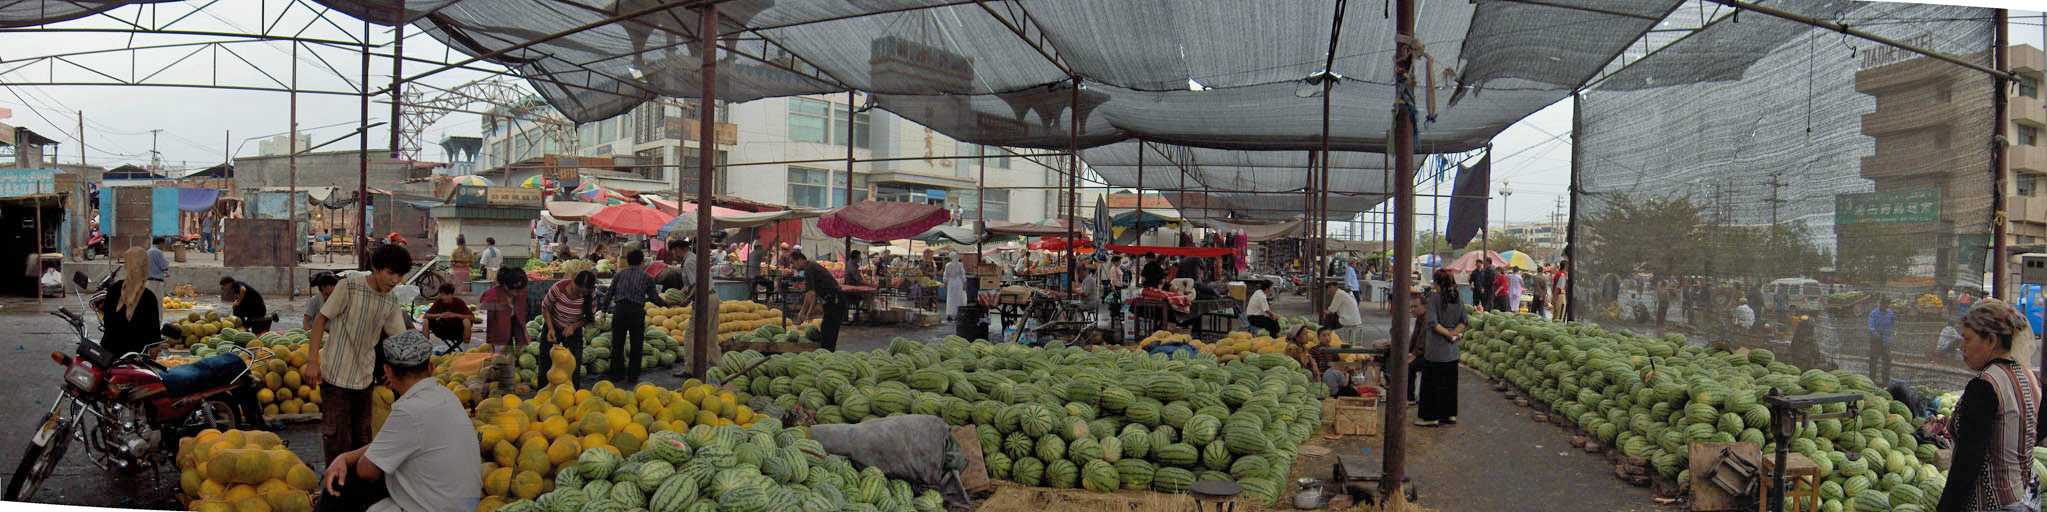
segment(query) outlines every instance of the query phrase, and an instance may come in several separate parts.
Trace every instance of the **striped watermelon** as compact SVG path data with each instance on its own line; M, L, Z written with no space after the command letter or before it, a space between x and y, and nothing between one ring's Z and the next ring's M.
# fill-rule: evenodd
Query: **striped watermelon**
M1098 459L1086 461L1082 469L1082 486L1088 490L1100 492L1109 492L1118 489L1121 485L1117 469L1109 463Z
M1057 436L1048 434L1039 438L1036 444L1034 453L1040 459L1046 461L1055 461L1065 459L1066 447L1064 440Z
M1029 486L1038 486L1042 484L1045 467L1041 461L1035 458L1026 456L1012 461L1010 473L1014 482Z
M690 478L685 476L672 476L658 485L648 505L649 512L680 512L691 503L697 500L698 485Z
M1156 468L1151 464L1143 460L1132 458L1126 458L1113 463L1125 488L1133 490L1142 490L1153 481Z
M1055 488L1073 488L1077 482L1079 468L1069 460L1059 459L1047 463L1045 471L1046 484Z
M1152 477L1152 488L1161 492L1176 493L1185 493L1196 480L1196 475L1188 470L1172 467L1165 467L1157 470Z

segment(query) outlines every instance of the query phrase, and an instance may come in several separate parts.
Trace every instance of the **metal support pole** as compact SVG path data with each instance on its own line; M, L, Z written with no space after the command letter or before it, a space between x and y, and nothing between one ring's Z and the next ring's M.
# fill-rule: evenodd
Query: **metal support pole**
M1066 221L1067 231L1065 255L1066 259L1066 283L1069 292L1078 290L1077 261L1075 253L1077 242L1077 190L1079 183L1078 177L1081 172L1080 163L1078 159L1078 134L1081 121L1078 110L1078 102L1081 83L1079 77L1071 79L1072 85L1069 96L1069 173L1067 177L1068 188L1066 192Z
M367 255L368 241L367 206L370 201L366 191L368 163L368 121L370 96L369 89L371 55L367 44L361 48L361 88L359 118L359 125L356 134L359 140L358 167L358 186L356 192L357 206L357 216L355 250L358 270L368 270L368 259ZM364 41L368 41L371 34L370 23L365 20L362 25Z
M2008 216L2005 210L2007 203L2005 199L2008 170L2008 160L2005 156L2008 134L2009 114L2005 77L1994 77L1992 102L1994 123L1991 153L1993 180L1992 209L1993 215L1993 246L1991 295L2003 300L2011 300L2008 286L2007 263L2010 257L2007 245ZM1995 35L1991 51L1997 72L2006 72L2008 67L2008 10L1998 8L1995 12Z
M1318 258L1322 267L1329 267L1330 257L1327 250L1328 220L1329 175L1333 167L1331 163L1329 130L1330 126L1332 89L1335 82L1334 78L1326 76L1322 79L1322 94L1320 166L1317 172L1318 177L1316 206L1314 210L1316 221L1315 238ZM1323 310L1318 308L1315 313L1319 316ZM1356 290L1346 290L1350 293L1356 294Z
M1314 190L1317 182L1315 178L1320 165L1320 153L1310 150L1306 176L1303 188L1303 215L1302 220L1303 244L1299 251L1310 283L1308 293L1311 300L1312 311L1318 319L1325 308L1325 296L1323 292L1322 279L1324 272L1319 268L1318 253L1313 250L1314 226L1313 222Z
M397 81L403 74L404 29L406 24L400 23L393 25L394 37L392 60L392 71L393 81L390 87L389 96L391 100L390 118L390 158L395 161L399 159L402 153L401 146L401 117L400 104L402 103L401 90L404 84ZM397 5L401 14L404 12L405 0L398 0Z
M846 206L851 206L853 202L854 149L855 145L854 133L854 114L856 94L853 90L847 91L846 147L845 170L846 185L844 193L844 202ZM850 259L850 254L853 250L850 234L842 239L842 260ZM829 194L830 187L828 182L826 190Z
M1582 110L1583 96L1578 94L1573 94L1573 103L1572 162L1568 184L1569 206L1569 217L1566 230L1566 244L1563 252L1562 269L1565 282L1564 287L1565 304L1564 313L1566 321L1575 320L1580 301L1575 292L1577 282L1575 268L1579 221L1578 207L1581 191L1579 179L1582 159L1582 144L1578 143L1577 137L1583 127Z
M989 173L989 160L984 156L989 156L989 146L975 144L974 156L981 156L981 175L974 179L974 262L981 262L981 240L987 240L989 231ZM964 318L959 320L964 323Z
M697 262L694 269L696 286L692 290L693 311L700 312L698 318L709 318L700 313L714 310L718 306L710 303L710 254L708 241L710 236L712 223L711 209L705 201L712 193L714 147L716 85L717 21L717 5L713 3L702 6L700 13L700 28L702 89L699 119L699 140L698 197L696 239L692 247ZM691 322L691 330L689 366L691 375L703 378L708 370L709 344L713 343L711 323L703 321Z
M289 119L287 148L288 182L287 208L292 230L296 238L293 242L295 249L300 243L304 243L308 254L300 255L294 250L295 256L291 265L288 269L288 275L295 276L299 256L310 259L311 245L303 239L309 234L298 231L300 220L297 216L298 206L297 197L297 165L299 128L298 123L298 103L297 88L299 63L297 59L299 43L292 42L291 59L291 91L288 95L289 99ZM295 297L297 279L292 278L291 293ZM309 220L305 224L310 230L311 224Z
M1413 188L1415 128L1414 105L1397 103L1411 97L1413 88L1412 57L1407 41L1414 37L1416 10L1415 0L1395 0L1398 51L1395 58L1397 90L1393 127L1393 159L1395 191L1395 260L1404 262L1413 260L1413 217L1415 210ZM1392 346L1388 358L1393 365L1388 394L1396 398L1388 401L1384 427L1384 474L1380 482L1381 495L1389 499L1404 494L1406 442L1406 402L1398 398L1407 396L1408 361L1407 357L1410 332L1409 295L1414 286L1409 272L1393 272L1394 287L1391 335Z
M1133 237L1134 245L1143 245L1142 238L1144 232L1143 215L1144 205L1143 200L1145 196L1144 179L1145 155L1147 147L1146 142L1140 139L1138 150L1136 188L1136 213L1137 222L1133 224L1132 228L1137 230L1137 234Z

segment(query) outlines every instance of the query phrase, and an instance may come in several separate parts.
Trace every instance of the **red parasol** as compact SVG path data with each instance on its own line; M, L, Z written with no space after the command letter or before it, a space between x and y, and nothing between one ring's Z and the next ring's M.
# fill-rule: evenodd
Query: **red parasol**
M672 220L675 216L665 214L646 206L634 203L626 203L603 208L588 218L589 225L615 233L634 235L655 235L663 225Z
M879 242L914 237L950 219L950 214L943 206L900 202L881 202L869 200L850 205L820 218L818 226L828 237L852 237L871 242Z
M1066 250L1069 244L1068 240L1064 237L1045 237L1037 241L1031 243L1028 247L1033 250L1056 251L1062 251ZM1092 240L1083 237L1078 240L1077 248L1085 249L1089 249L1093 247Z
M1455 272L1464 273L1474 270L1480 258L1484 258L1495 268L1503 267L1508 263L1495 251L1469 251L1458 257L1444 268Z

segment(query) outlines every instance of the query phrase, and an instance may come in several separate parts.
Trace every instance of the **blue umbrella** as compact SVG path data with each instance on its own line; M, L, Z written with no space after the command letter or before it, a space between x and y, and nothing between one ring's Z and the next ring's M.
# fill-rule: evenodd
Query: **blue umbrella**
M657 231L657 237L665 239L677 234L693 234L696 229L696 220L692 214L677 215L677 216L660 227Z

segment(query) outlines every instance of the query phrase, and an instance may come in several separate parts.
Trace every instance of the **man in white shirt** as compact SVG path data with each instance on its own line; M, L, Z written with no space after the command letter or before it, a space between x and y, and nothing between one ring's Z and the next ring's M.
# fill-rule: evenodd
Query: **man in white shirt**
M1275 336L1279 334L1280 327L1273 315L1266 291L1270 285L1267 281L1251 281L1252 291L1247 300L1245 310L1248 324L1253 327L1264 330Z
M370 445L336 456L325 472L321 510L366 510L374 512L426 512L474 509L482 496L479 450L472 425L457 397L432 378L432 343L418 331L406 331L382 341L381 371L398 398L392 403L390 414ZM337 500L332 506L324 501Z
M486 247L480 254L478 265L485 272L484 280L493 279L503 264L504 258L501 252L496 245L494 237L486 237Z
M1747 330L1753 328L1755 323L1756 318L1754 310L1749 306L1746 299L1737 299L1738 305L1734 308L1732 321L1733 320L1737 330Z
M1334 315L1336 322L1333 326L1325 321L1324 329L1336 329L1338 336L1347 341L1355 341L1363 338L1362 327L1362 317L1356 297L1340 283L1330 282L1326 285L1330 298L1327 308L1324 312L1325 316Z

